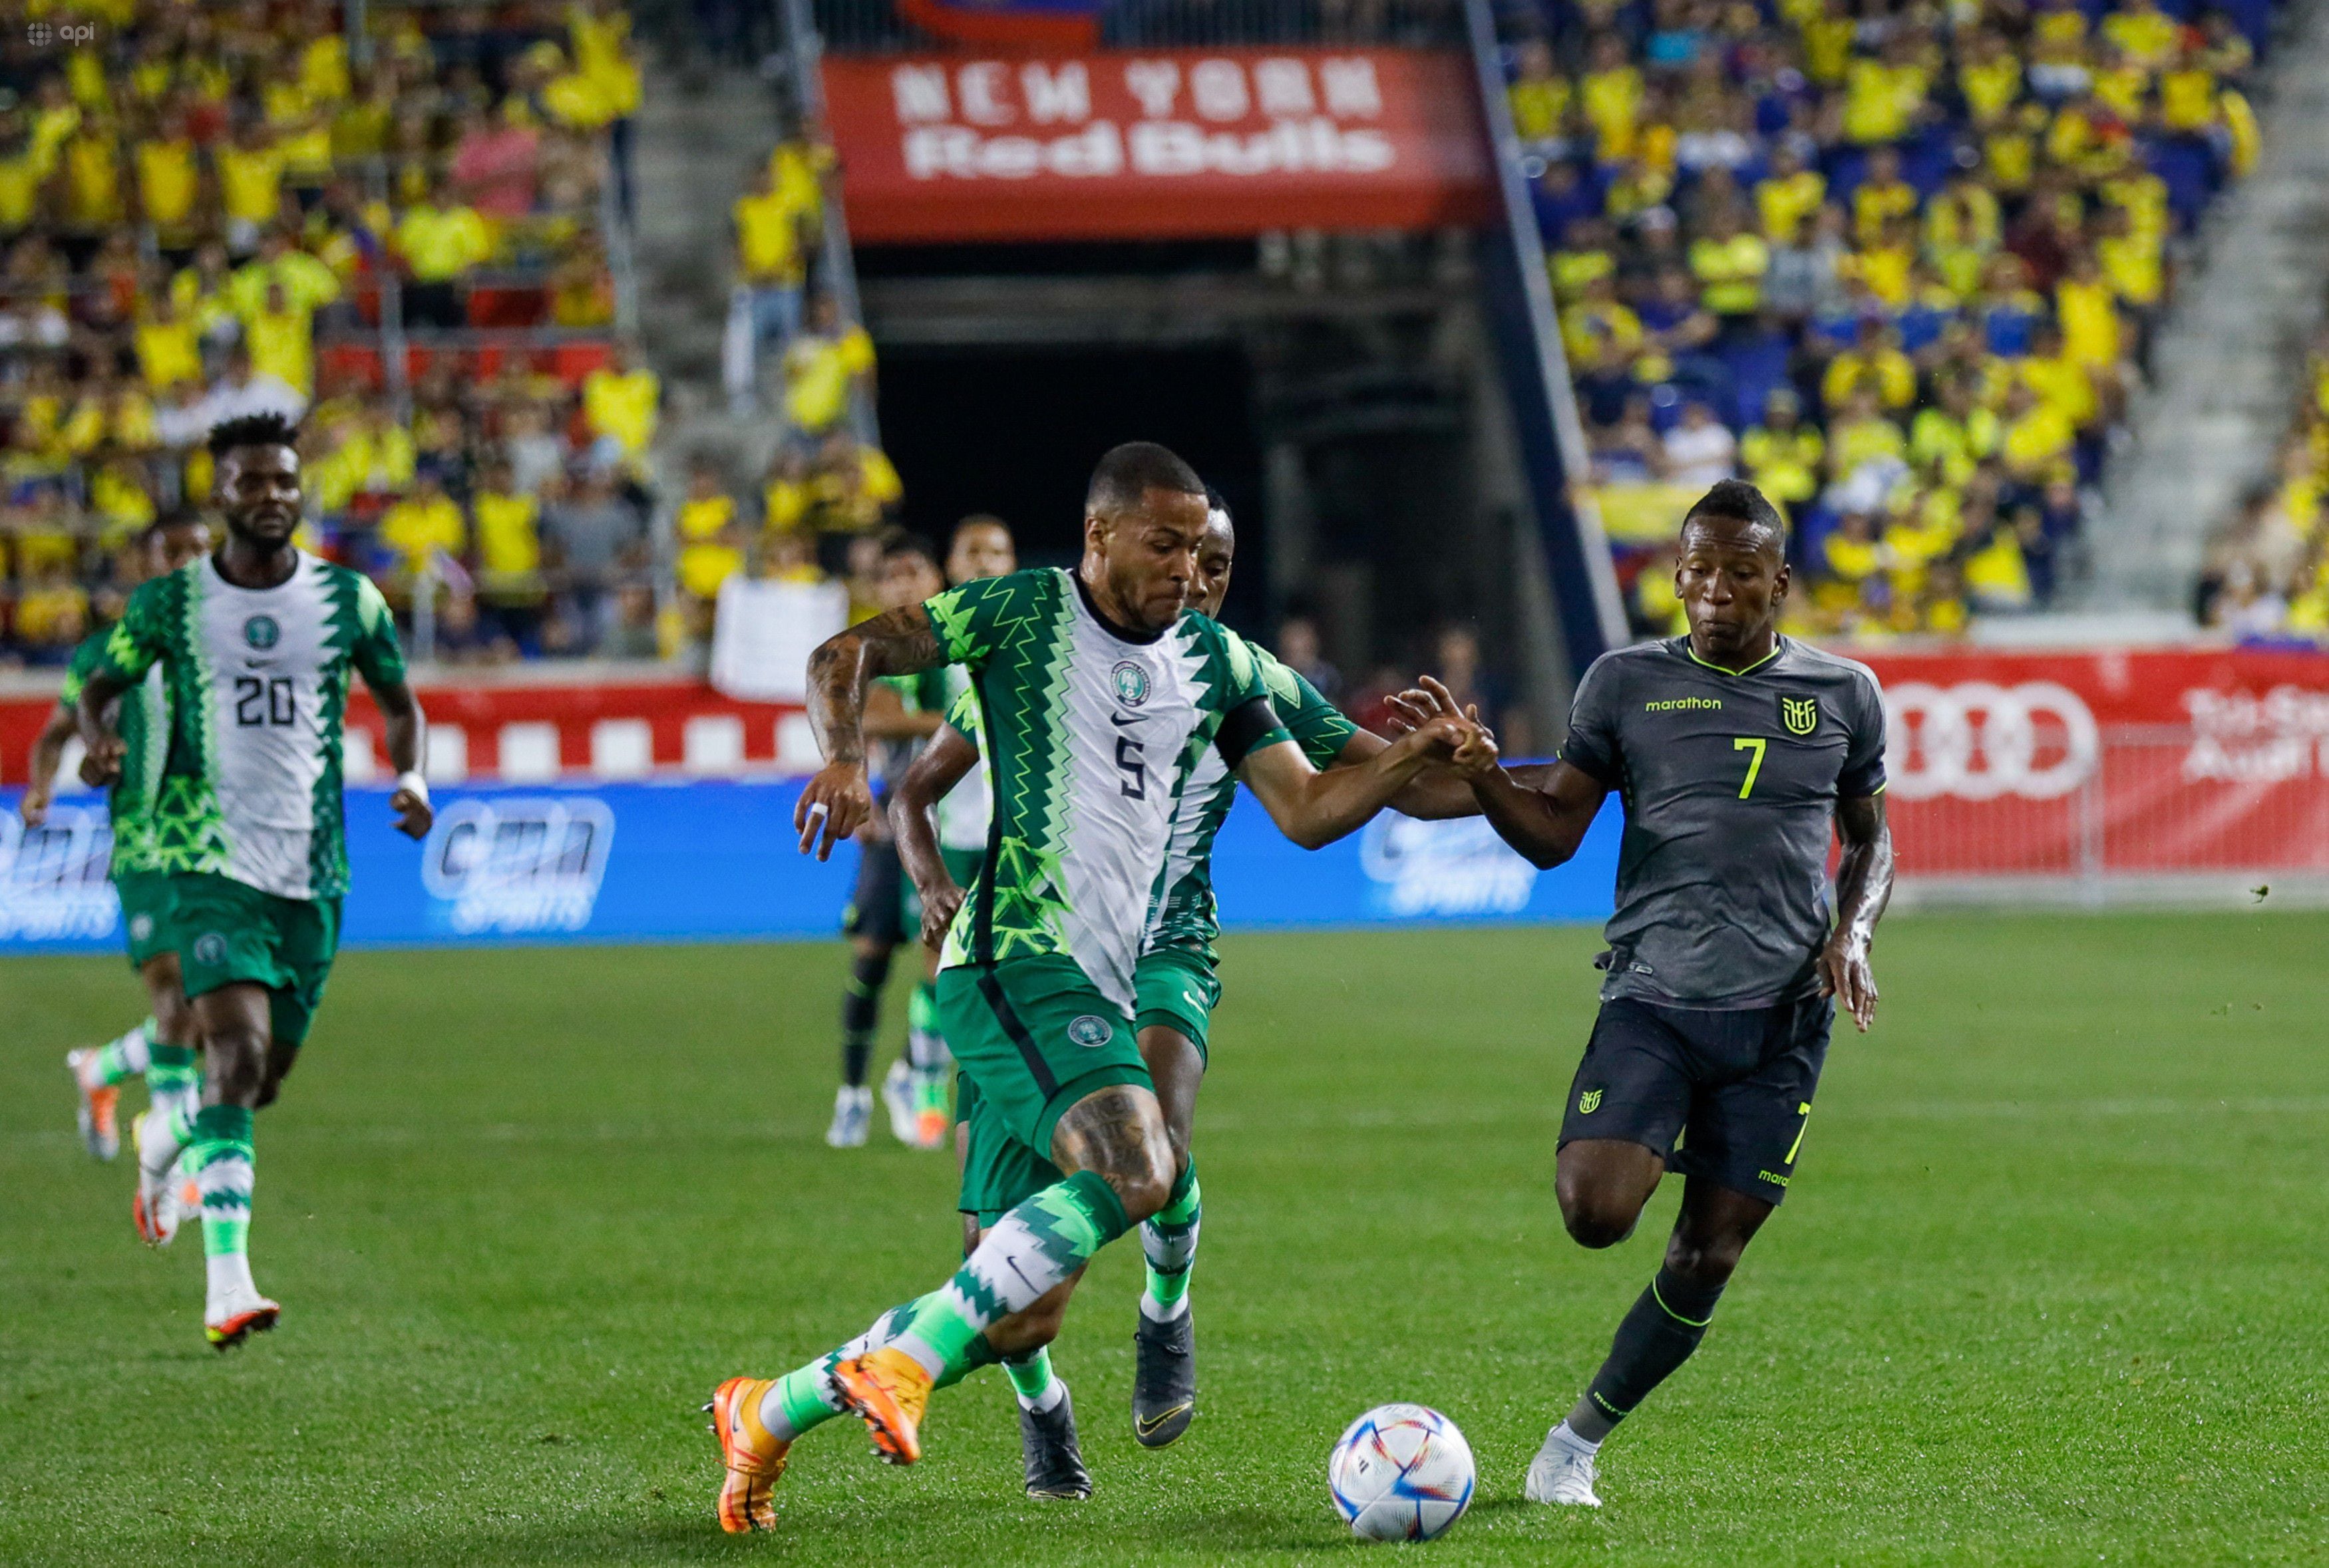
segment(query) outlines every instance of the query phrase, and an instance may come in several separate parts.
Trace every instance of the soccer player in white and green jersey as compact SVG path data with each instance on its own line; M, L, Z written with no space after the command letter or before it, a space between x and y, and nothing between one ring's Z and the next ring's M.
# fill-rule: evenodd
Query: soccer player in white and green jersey
M1195 1412L1194 1344L1188 1291L1202 1217L1201 1192L1190 1144L1196 1095L1209 1060L1209 1019L1221 994L1214 948L1220 929L1211 873L1212 845L1235 800L1238 781L1213 750L1184 754L1165 868L1157 881L1135 973L1136 1042L1154 1083L1174 1151L1176 1177L1167 1205L1139 1227L1147 1271L1139 1306L1132 1410L1135 1436L1146 1447L1164 1447L1184 1432ZM957 907L963 895L934 838L929 812L980 759L976 705L961 703L893 792L891 814L901 859L925 900L925 942L943 939L943 915ZM1004 1359L1021 1406L1025 1487L1031 1497L1080 1498L1090 1492L1063 1383L1054 1376L1045 1349ZM1027 1195L1061 1178L1056 1167L1003 1133L967 1088L957 1112L965 1131L961 1196L966 1250L975 1247L985 1228ZM1320 769L1365 764L1391 744L1353 724L1299 674L1249 643L1274 707L1313 765ZM1236 540L1227 502L1209 493L1210 518L1193 589L1193 609L1217 618L1229 587ZM1437 818L1470 814L1477 809L1466 779L1435 767L1410 781L1390 803L1406 815Z
M75 1083L79 1130L90 1154L108 1161L117 1156L118 1084L141 1075L156 1108L200 1102L193 1021L181 991L166 880L156 862L149 819L169 734L168 702L157 671L120 697L116 723L126 742L122 768L109 793L110 876L118 895L128 955L147 992L150 1011L145 1020L106 1045L71 1051L66 1065ZM26 828L45 822L65 745L76 734L78 696L111 634L108 628L92 634L75 651L55 709L33 746L29 785L19 808ZM182 512L163 515L142 532L137 555L142 580L174 570L210 549L209 526L198 516ZM164 1241L174 1232L178 1215L175 1184L166 1188L157 1221Z
M295 430L278 416L259 414L222 423L209 438L227 540L216 553L137 588L80 694L78 718L92 783L118 777L126 748L108 709L158 664L171 704L171 732L151 817L156 858L170 878L182 980L205 1055L206 1085L198 1113L141 1116L136 1128L143 1213L183 1151L200 1188L207 1270L205 1334L223 1349L274 1326L281 1310L254 1286L246 1252L253 1188L252 1113L273 1101L306 1036L335 954L347 875L342 800L343 719L351 669L363 675L383 715L387 748L399 777L390 803L401 831L420 839L432 819L418 766L422 725L386 603L368 578L295 548L302 496Z
M837 634L811 656L810 713L827 762L802 793L803 850L828 853L872 812L860 719L866 681L956 662L968 667L981 707L995 814L986 864L953 924L939 981L940 1022L961 1072L1010 1136L1047 1157L1064 1176L1000 1216L947 1284L884 1318L878 1346L848 1345L778 1379L730 1378L710 1404L725 1465L718 1516L731 1532L774 1527L772 1489L799 1434L845 1409L863 1418L879 1452L898 1464L920 1458L919 1423L933 1388L975 1366L1044 1343L1051 1334L1039 1303L1069 1282L1101 1246L1165 1206L1174 1178L1170 1136L1134 1038L1134 973L1152 889L1164 869L1172 825L1172 785L1185 753L1215 747L1294 840L1314 848L1356 829L1432 760L1450 756L1477 728L1445 715L1363 767L1317 774L1280 725L1249 649L1207 616L1183 614L1208 521L1204 487L1184 463L1160 446L1136 442L1108 452L1087 488L1083 556L1077 571L1024 571L955 588L923 606L891 612Z

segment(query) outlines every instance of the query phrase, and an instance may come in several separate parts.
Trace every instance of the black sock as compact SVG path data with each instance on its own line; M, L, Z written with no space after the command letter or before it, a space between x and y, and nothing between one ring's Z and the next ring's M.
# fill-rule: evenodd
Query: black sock
M867 1081L874 1034L877 1028L880 996L890 969L891 954L886 952L854 956L849 979L845 981L842 1017L842 1072L845 1085L863 1088Z
M1580 1404L1614 1426L1691 1356L1702 1339L1724 1287L1696 1284L1662 1266L1653 1282L1623 1319L1614 1337L1612 1348Z

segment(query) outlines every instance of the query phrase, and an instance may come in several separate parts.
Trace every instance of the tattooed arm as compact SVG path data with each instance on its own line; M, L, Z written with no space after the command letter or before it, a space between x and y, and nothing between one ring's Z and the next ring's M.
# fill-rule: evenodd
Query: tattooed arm
M825 764L804 789L795 818L802 851L825 860L835 845L856 832L872 813L872 800L865 771L863 711L866 684L876 677L916 672L945 662L945 655L924 607L918 605L883 613L838 634L812 652L808 665L807 714Z

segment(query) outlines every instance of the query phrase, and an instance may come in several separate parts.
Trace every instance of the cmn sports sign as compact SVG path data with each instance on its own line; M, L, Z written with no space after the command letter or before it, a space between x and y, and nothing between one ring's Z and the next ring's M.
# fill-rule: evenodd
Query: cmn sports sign
M958 55L826 59L823 67L830 125L842 161L852 238L873 243L1231 238L1290 228L1415 229L1483 221L1489 210L1487 151L1473 80L1460 55L1424 51L1297 48L1090 52L985 59Z

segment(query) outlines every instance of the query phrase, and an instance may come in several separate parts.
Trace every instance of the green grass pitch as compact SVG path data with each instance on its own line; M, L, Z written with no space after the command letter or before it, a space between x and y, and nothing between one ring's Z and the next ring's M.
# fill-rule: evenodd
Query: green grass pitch
M137 1010L118 960L1 961L0 1562L28 1564L1045 1563L1350 1562L1396 1550L1454 1563L1746 1564L2323 1562L2329 1554L2329 1255L2323 1245L2329 1102L2328 916L1902 917L1884 929L1877 1033L1836 1040L1791 1199L1749 1253L1702 1350L1608 1446L1601 1512L1558 1515L1518 1501L1523 1468L1654 1268L1675 1197L1670 1183L1629 1244L1590 1254L1566 1241L1550 1195L1558 1113L1592 1009L1594 935L1579 929L1246 937L1233 942L1199 1131L1208 1212L1195 1284L1202 1414L1176 1448L1139 1451L1126 1413L1137 1244L1115 1246L1093 1268L1056 1354L1075 1393L1098 1495L1080 1506L1024 1500L1008 1386L990 1371L937 1401L919 1469L888 1470L838 1422L798 1448L776 1537L722 1538L710 1510L717 1456L697 1407L726 1374L781 1371L942 1279L956 1256L949 1158L825 1148L840 945L353 954L342 961L307 1058L259 1125L254 1263L287 1311L281 1329L224 1358L201 1343L199 1238L149 1254L130 1235L127 1167L94 1165L73 1140L61 1051L115 1034ZM1363 1546L1333 1517L1322 1479L1331 1441L1362 1408L1393 1398L1433 1403L1463 1426L1483 1467L1471 1515L1431 1547Z

